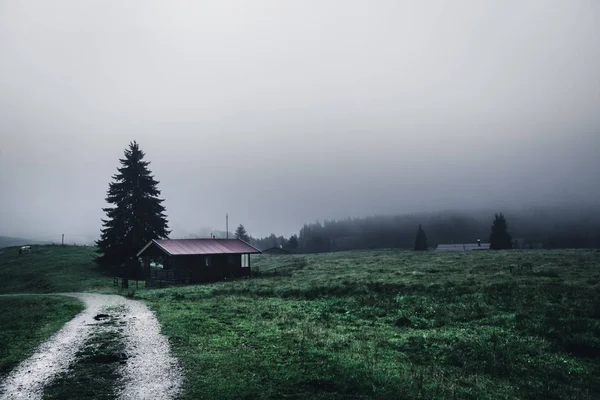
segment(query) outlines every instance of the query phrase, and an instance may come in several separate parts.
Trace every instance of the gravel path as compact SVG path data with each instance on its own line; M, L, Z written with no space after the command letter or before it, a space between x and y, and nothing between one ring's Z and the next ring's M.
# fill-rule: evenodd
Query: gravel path
M183 374L178 362L171 354L169 343L160 332L160 326L154 314L143 304L137 301L129 300L121 296L80 293L65 293L60 295L75 297L85 302L86 309L69 322L58 332L37 348L34 354L15 368L0 385L0 399L42 399L44 387L61 373L66 372L75 359L78 352L92 333L100 329L102 322L94 319L96 315L103 313L109 314L119 308L119 319L124 320L122 336L127 362L119 368L124 389L118 394L118 398L127 400L148 399L166 400L176 398L182 387Z

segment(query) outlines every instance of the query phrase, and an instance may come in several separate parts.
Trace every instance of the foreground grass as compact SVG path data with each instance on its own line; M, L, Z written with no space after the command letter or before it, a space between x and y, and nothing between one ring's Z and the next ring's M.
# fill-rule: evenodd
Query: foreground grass
M32 252L19 255L18 248L5 248L0 251L0 293L41 293L110 290L112 286L112 278L100 274L93 262L95 248L89 247L60 246L47 245L43 246L32 246Z
M391 251L371 251L302 256L264 256L253 258L253 266L263 272L261 278L194 286L137 292L156 312L176 352L181 358L187 371L188 382L184 398L388 398L569 399L600 399L600 253L590 251L437 253L421 254Z
M0 378L5 375L20 362L32 354L35 348L47 339L84 308L82 303L76 299L59 296L13 296L9 297L0 297Z
M185 368L188 380L184 398L476 398L600 399L600 253L589 251L548 251L415 254L395 251L374 251L298 256L253 256L253 267L261 271L261 278L158 290L136 289L136 296L146 301L156 312ZM112 281L93 269L93 248L35 246L32 253L19 256L16 249L3 249L0 258L0 293L100 290L112 291ZM40 298L0 299L0 329L3 364L10 352L13 365L76 313L75 308L59 322L49 305L6 305L9 300L40 302ZM109 382L115 378L115 361L108 356L118 351L118 343L112 343L108 335L92 339L72 375L65 375L48 390L48 396L59 399L77 385L76 393L83 396L99 393L108 398L114 394ZM24 343L40 326L47 328L34 340ZM18 351L6 350L6 342ZM76 301L72 299L48 298L53 300Z

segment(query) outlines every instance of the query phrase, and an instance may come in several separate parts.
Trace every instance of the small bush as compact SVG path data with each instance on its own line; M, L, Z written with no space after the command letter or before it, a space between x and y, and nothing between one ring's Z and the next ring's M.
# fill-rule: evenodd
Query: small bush
M431 274L436 274L441 272L441 270L437 269L428 269L424 271Z
M548 270L542 270L534 272L533 271L533 275L539 277L559 278L559 274L556 271Z
M402 316L396 320L395 325L400 328L409 327L413 324L412 323L411 319L405 316Z
M571 335L561 338L563 349L577 357L590 358L600 358L600 338L587 334L582 333Z

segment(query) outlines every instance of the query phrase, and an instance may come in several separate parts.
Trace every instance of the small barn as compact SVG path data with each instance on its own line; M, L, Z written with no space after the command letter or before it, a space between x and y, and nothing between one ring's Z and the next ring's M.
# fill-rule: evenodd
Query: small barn
M455 251L453 252L460 251L471 251L490 250L490 243L483 243L479 242L477 243L453 244L441 244L437 246L436 251L441 251L448 252Z
M264 254L281 255L286 255L291 254L291 252L281 247L272 247L262 250L263 255Z
M258 249L239 239L170 239L165 240L153 240L138 252L137 256L142 262L147 287L199 283L241 277L247 277L251 275L250 254L261 254Z

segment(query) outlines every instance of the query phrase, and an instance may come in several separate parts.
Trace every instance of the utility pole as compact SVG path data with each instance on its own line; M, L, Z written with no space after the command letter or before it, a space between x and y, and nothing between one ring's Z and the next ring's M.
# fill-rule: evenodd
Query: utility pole
M64 245L64 234L62 234L62 240L61 245L65 246Z
M228 215L226 212L226 239L228 239Z

